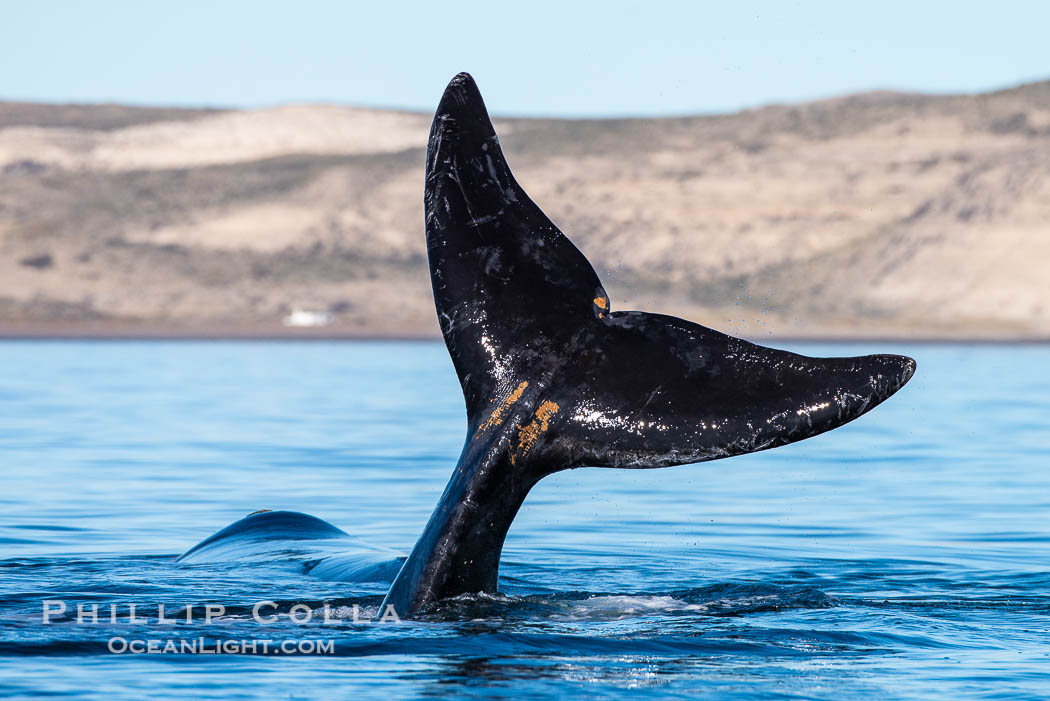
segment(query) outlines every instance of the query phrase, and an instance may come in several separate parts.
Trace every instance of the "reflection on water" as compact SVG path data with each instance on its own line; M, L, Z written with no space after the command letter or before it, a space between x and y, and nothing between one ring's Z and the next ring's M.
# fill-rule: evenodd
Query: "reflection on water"
M500 595L443 601L419 621L382 625L354 623L350 611L375 612L386 585L327 582L304 574L302 562L176 565L173 557L230 522L260 508L292 509L320 516L366 542L405 553L414 544L454 465L465 431L461 396L443 346L437 343L269 343L3 342L0 353L0 688L9 693L138 698L145 694L208 698L282 695L325 698L377 694L450 696L713 693L743 697L994 697L1050 694L1050 372L1050 348L1034 346L798 346L811 355L898 351L917 358L920 372L896 397L851 425L808 441L751 456L656 471L574 470L547 478L532 493L507 538ZM332 653L322 655L117 655L106 651L112 638L333 640ZM46 626L40 618L43 598L121 608L133 602L146 621L78 625L69 614ZM208 603L227 607L216 620L157 624L158 603L175 612ZM294 624L289 615L298 604L318 613L326 604L337 612L333 623ZM254 602L274 600L279 619L261 625L251 617Z

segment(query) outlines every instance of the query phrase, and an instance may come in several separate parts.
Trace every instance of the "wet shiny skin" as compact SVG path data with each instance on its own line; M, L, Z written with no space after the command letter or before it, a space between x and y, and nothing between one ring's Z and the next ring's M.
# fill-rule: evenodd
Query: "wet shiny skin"
M915 361L895 354L844 358L812 358L760 346L678 318L643 312L617 312L587 259L524 192L511 173L477 87L469 74L458 74L448 85L437 109L428 144L424 198L428 255L438 320L465 397L469 430L467 441L444 493L383 603L410 617L439 599L477 592L496 593L503 538L530 490L545 476L576 467L654 468L725 458L789 444L844 425L882 402L912 378Z

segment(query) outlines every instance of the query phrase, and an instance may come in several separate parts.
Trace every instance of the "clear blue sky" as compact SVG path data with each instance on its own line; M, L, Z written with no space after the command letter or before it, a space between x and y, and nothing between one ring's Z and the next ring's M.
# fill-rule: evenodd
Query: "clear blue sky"
M38 2L0 0L0 99L55 101L114 101L145 104L253 106L289 102L315 101L432 110L447 79L463 69L475 75L493 111L499 114L595 116L718 112L772 102L795 101L878 88L947 92L971 92L1050 77L1050 2L922 2L665 2L658 0L639 2L429 2L302 0L291 2L154 1Z

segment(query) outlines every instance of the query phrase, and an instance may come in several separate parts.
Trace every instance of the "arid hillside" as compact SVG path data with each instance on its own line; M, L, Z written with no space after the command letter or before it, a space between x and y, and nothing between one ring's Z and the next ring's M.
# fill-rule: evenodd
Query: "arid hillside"
M504 148L521 184L595 264L618 309L638 308L676 314L746 337L1050 338L1050 81L972 97L871 93L799 105L771 106L729 115L645 120L496 120ZM430 115L315 105L236 111L0 103L0 334L436 336L422 225L422 174Z

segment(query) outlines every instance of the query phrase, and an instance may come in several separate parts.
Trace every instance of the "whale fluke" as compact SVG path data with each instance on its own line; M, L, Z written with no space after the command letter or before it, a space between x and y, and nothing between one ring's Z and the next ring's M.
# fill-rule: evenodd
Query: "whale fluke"
M507 437L517 455L555 470L578 466L658 467L731 456L790 443L842 425L885 400L911 377L915 366L912 359L888 354L849 358L812 358L759 346L675 317L611 309L611 300L585 257L527 196L511 174L477 87L469 75L459 74L451 81L440 103L430 137L425 195L427 238L435 300L443 334L463 387L471 428L479 437L507 421L510 407L527 402L545 417L536 436L527 422Z
M469 592L494 591L504 535L530 488L542 477L563 469L585 466L653 468L729 457L795 442L841 426L875 407L903 386L915 371L914 360L893 354L838 358L813 358L757 345L684 320L657 314L613 310L611 300L587 259L524 192L510 171L476 84L466 72L453 77L440 101L429 138L425 190L425 222L432 283L440 327L464 392L468 421L467 439L458 466L428 525L386 598L405 617L432 600Z
M897 354L818 359L760 346L681 319L657 314L613 310L611 300L587 259L532 201L513 178L475 82L465 72L453 78L442 97L430 133L426 163L425 223L432 284L440 327L463 390L467 414L467 436L456 469L418 541L396 575L381 608L409 618L434 601L461 594L496 591L500 556L508 528L532 487L547 474L575 467L653 468L725 458L795 442L841 426L872 409L902 387L914 374L915 361ZM321 520L288 511L249 515L182 556L186 563L271 556L276 549L311 558L313 571L324 578L387 578L399 560L368 553L333 554L330 550L350 537Z

